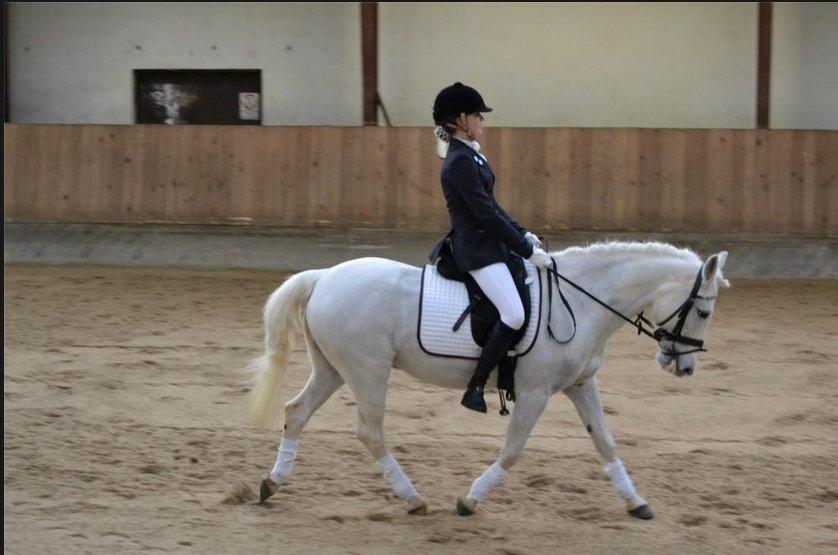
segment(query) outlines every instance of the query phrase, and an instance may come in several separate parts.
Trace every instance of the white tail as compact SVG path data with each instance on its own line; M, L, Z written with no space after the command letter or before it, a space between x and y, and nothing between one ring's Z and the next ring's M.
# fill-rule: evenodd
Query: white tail
M325 270L310 270L293 275L272 293L265 305L263 313L265 336L265 354L253 360L247 370L254 374L255 383L252 391L251 416L257 425L267 427L273 424L275 407L278 400L290 354L293 348L293 334L302 332L305 318L305 309L315 284Z

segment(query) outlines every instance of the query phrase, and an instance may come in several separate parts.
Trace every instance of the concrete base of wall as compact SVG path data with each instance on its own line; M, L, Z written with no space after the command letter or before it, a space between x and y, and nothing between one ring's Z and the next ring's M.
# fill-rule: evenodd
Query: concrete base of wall
M4 223L4 264L85 264L153 267L158 266L209 269L246 269L291 272L330 266L354 258L374 256L392 259L415 265L426 264L428 252L440 234L410 231L357 229L343 230L284 229L222 226L150 226L20 223ZM657 240L691 248L703 257L724 249L731 253L724 273L731 278L805 278L838 279L838 238L809 238L774 236L735 236L700 234L677 234L569 232L547 236L551 250L603 240Z

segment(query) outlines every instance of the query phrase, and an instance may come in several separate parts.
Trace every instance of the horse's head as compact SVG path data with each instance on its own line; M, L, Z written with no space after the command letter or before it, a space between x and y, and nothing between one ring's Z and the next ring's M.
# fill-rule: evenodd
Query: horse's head
M655 334L659 348L656 358L662 368L680 377L693 374L696 363L696 353L703 350L704 335L711 319L718 292L721 287L730 287L730 283L723 277L722 272L728 252L722 251L709 257L702 266L695 279L687 285L683 282L674 282L663 288L653 304L653 313L657 328Z

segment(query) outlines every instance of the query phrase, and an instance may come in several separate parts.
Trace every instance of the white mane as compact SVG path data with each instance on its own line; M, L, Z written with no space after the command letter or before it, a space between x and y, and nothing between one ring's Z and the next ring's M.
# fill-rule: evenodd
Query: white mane
M594 255L604 257L630 254L643 255L655 255L670 256L701 264L701 259L695 252L687 248L679 248L667 243L653 241L641 242L608 241L595 243L585 246L573 246L560 251L550 253L557 256L579 256Z

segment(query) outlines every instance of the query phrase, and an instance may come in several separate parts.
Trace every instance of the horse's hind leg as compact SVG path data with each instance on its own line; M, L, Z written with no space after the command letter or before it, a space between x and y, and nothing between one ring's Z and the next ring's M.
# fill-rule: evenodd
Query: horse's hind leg
M633 516L643 519L651 519L653 514L647 503L636 493L633 483L617 455L614 441L605 421L598 389L596 377L591 376L579 384L573 386L563 391L573 403L584 425L591 436L597 450L606 462L604 470L618 494L627 504L629 513Z
M355 372L346 375L348 385L355 397L358 409L357 437L375 458L378 466L391 486L396 495L407 502L407 509L410 514L427 514L427 504L418 494L412 483L393 456L387 451L383 425L387 383L390 369L389 365L366 372Z
M310 357L312 365L312 373L300 393L285 405L285 424L283 434L277 454L277 458L269 477L263 480L260 486L260 501L263 501L275 493L279 486L287 482L290 478L297 452L301 432L313 414L344 382L342 378L324 356L315 343L307 336Z

